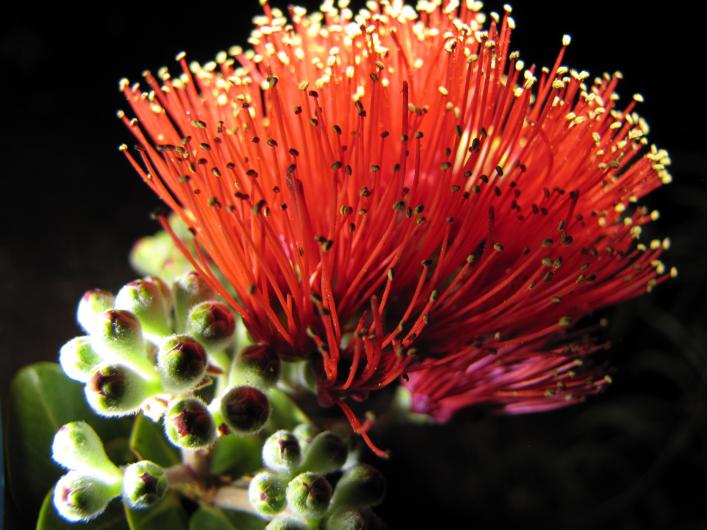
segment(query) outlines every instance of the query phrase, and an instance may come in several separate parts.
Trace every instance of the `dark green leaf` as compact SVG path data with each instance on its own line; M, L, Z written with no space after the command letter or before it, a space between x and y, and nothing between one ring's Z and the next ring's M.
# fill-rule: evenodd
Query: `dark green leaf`
M151 508L140 510L132 510L125 504L125 515L129 523L130 530L188 530L188 520L187 515L181 503L177 494L173 492L169 494L159 503Z
M292 430L298 423L311 422L307 416L283 390L273 388L268 391L268 397L272 408L270 418L266 427L270 431L274 431L280 429Z
M115 499L110 503L106 511L101 515L92 521L87 523L71 523L63 519L57 514L52 501L53 493L53 488L44 498L39 515L36 528L38 530L128 530L128 526L122 508L121 502Z
M82 419L92 425L104 442L125 435L126 420L109 420L96 416L85 403L82 385L66 378L56 363L42 362L25 367L16 374L10 386L7 414L7 468L9 489L23 515L34 518L42 503L46 492L56 481L61 474L59 467L51 461L50 448L54 434L65 423Z
M163 430L160 424L155 423L141 414L139 414L135 420L130 440L130 448L139 459L149 460L163 467L169 467L181 463L181 458L178 450L167 441Z
M216 508L212 506L203 505L192 515L189 526L189 530L261 530L265 528L267 522L255 515L243 512L227 511Z
M262 467L261 458L261 454L262 440L255 436L233 434L229 434L218 439L215 445L213 453L210 461L210 472L215 475L229 474L234 478L256 471Z

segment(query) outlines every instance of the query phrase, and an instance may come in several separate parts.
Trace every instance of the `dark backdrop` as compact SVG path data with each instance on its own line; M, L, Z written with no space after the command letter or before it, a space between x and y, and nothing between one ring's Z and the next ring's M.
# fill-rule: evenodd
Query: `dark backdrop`
M705 269L707 258L702 241L707 223L706 169L702 26L687 2L664 3L658 10L643 2L580 3L555 0L516 3L514 16L519 26L513 38L527 63L550 64L565 32L574 36L567 63L595 74L620 68L626 76L619 90L626 98L639 90L647 99L641 110L653 128L649 138L672 152L675 182L650 200L663 214L656 228L674 241L667 260L680 268L681 277L648 296L608 312L615 384L602 396L566 411L521 417L484 417L471 412L441 427L402 427L386 434L381 442L393 451L393 458L384 465L390 484L389 498L380 511L393 529L444 528L539 528L694 529L707 527L707 407L705 403ZM176 51L188 50L190 57L207 61L219 50L244 41L257 4L255 0L216 8L213 3L96 3L86 9L57 2L52 6L3 7L0 44L2 78L0 192L0 388L4 396L12 374L23 364L56 357L58 346L77 333L73 313L81 292L97 286L114 289L134 276L126 262L130 245L137 237L157 229L147 214L157 203L119 154L116 146L131 139L114 115L123 104L116 88L119 77L139 78L141 70L171 63ZM14 520L12 528L31 528Z

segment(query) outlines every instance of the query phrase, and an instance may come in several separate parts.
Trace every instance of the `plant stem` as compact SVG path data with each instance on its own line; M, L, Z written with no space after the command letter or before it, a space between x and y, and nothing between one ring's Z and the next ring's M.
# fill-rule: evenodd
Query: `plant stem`
M197 478L204 478L208 475L209 453L208 451L201 449L192 450L188 449L182 449L182 460L185 466L189 467Z
M218 489L212 499L212 503L218 507L229 510L234 510L257 514L251 505L248 499L248 490L240 487L230 486L225 486Z

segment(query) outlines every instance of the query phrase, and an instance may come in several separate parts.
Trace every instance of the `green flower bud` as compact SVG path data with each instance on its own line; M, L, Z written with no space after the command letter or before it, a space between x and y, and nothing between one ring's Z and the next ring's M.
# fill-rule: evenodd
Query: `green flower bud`
M213 419L205 403L197 398L185 398L171 404L164 418L165 430L167 437L175 446L190 449L196 449L208 446L213 442L216 436L216 427Z
M384 530L385 526L382 522L371 510L365 509L341 509L329 515L324 523L324 530Z
M90 336L82 336L73 338L60 349L59 356L59 362L64 373L71 379L81 382L86 382L92 370L102 361L101 357L97 354L91 345Z
M82 297L79 303L77 311L77 320L86 333L91 334L97 322L102 314L107 310L113 308L114 300L114 295L107 291L99 289L94 289L86 292Z
M306 451L301 468L314 473L328 473L340 469L346 461L348 453L348 449L345 442L337 435L330 431L325 431L315 436Z
M122 489L123 497L132 509L141 509L149 507L153 505L164 497L168 487L167 479L164 470L159 466L149 461L141 461L130 465L125 468Z
M63 425L55 434L52 445L52 458L60 465L70 470L78 471L85 475L92 476L106 483L119 482L122 478L122 474L118 467L108 458L101 440L92 427L84 421L75 421Z
M157 381L147 381L131 370L121 365L104 365L97 368L91 373L84 390L86 398L90 406L99 414L105 416L119 416L128 415L136 412L143 402L159 393L162 385Z
M275 518L265 527L265 530L309 530L310 526L306 523L290 516L283 515Z
M239 348L243 348L247 346L252 345L254 341L243 321L243 320L240 316L236 316L236 326L235 339L236 343Z
M211 301L207 301L194 306L188 314L186 325L186 332L202 344L210 355L217 356L225 351L233 341L235 329L235 319L229 308L223 303Z
M313 473L306 472L299 475L289 482L286 493L288 505L291 510L306 519L319 519L325 514L329 506L332 493L332 489L329 483L323 476Z
M250 482L248 493L249 500L254 509L261 515L266 516L272 516L281 512L286 507L286 498L285 493L286 483L282 478L272 473L266 471L257 474Z
M231 368L229 383L232 385L247 385L266 389L271 387L277 382L280 372L280 361L277 355L268 347L264 345L250 345L239 351Z
M381 503L385 495L386 487L385 480L381 472L372 466L365 464L358 464L347 470L340 479L336 486L332 500L332 506L339 507L365 507L374 506Z
M110 362L125 364L146 378L151 379L156 376L156 370L146 355L146 345L143 339L141 324L137 317L133 313L123 310L107 310L98 319L91 336L92 345L97 353Z
M174 302L173 298L172 291L168 283L158 276L152 275L148 275L143 279L153 283L159 287L168 315L172 316L171 315L174 308Z
M71 471L59 479L54 489L53 501L57 511L63 518L71 522L88 521L103 513L110 501L120 493L120 483L107 484L93 477L83 475L76 471Z
M251 433L259 431L267 421L270 413L270 405L268 400L263 392L254 387L248 386L239 386L231 389L221 398L221 403L220 410L224 420L228 427L235 431L245 433Z
M300 386L316 394L317 390L317 377L312 363L308 361L302 361L300 362L293 363L295 368L294 372L296 375L296 379L299 383Z
M299 443L294 434L285 430L278 430L269 437L263 445L262 454L263 462L265 466L273 471L281 473L293 473L299 464L301 457L301 453Z
M160 347L157 357L157 363L163 383L168 390L177 391L186 390L198 384L204 377L207 365L207 355L202 346L195 340L190 337L182 335L173 335L165 340Z
M142 274L158 274L162 277L170 280L192 269L191 264L176 246L170 234L164 231L160 231L153 235L140 238L133 246L130 253L130 265ZM170 223L178 236L190 249L193 237L181 220L173 223L172 219L177 215L170 215Z
M299 443L301 451L304 454L308 449L311 443L316 436L319 432L317 428L313 425L309 423L303 423L298 425L294 428L293 433L296 437Z
M170 334L170 316L168 310L168 304L159 285L149 280L138 279L128 283L119 290L115 299L115 308L133 313L139 320L145 333L149 335L160 337Z
M177 279L173 285L175 318L177 331L184 331L187 317L192 307L199 303L216 298L216 293L204 279L196 271L191 271Z

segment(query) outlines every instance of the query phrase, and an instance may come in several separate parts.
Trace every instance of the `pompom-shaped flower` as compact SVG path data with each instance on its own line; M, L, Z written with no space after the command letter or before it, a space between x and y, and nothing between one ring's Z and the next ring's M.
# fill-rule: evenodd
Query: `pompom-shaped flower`
M251 51L235 47L203 66L178 57L183 73L174 78L164 69L145 76L147 88L124 81L121 86L137 119L119 113L138 140L139 158L123 150L146 182L191 229L196 249L188 258L205 279L239 313L256 342L268 345L284 359L312 359L316 367L320 402L341 406L357 432L367 435L348 404L407 375L415 409L444 420L460 407L483 402L511 411L542 410L572 403L600 389L607 379L581 359L597 348L573 323L594 310L648 291L669 276L659 258L668 243L637 244L643 225L658 216L637 204L642 197L668 181L668 154L646 142L647 125L633 110L640 97L619 108L615 91L619 74L592 79L563 65L568 36L552 68L527 68L509 45L514 23L508 7L504 15L480 13L480 1L419 2L415 8L395 0L369 3L358 14L327 1L315 14L293 6L287 15L266 5L249 40Z

